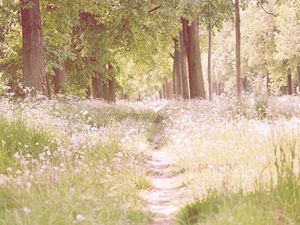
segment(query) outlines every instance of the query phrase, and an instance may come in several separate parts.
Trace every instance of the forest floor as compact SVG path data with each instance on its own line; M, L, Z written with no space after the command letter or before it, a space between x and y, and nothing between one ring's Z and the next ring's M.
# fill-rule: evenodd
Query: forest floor
M253 224L300 224L300 182L299 178L300 166L300 99L296 97L285 97L262 99L254 99L248 96L240 101L228 98L218 98L212 102L195 100L181 101L122 102L112 105L99 101L89 101L66 97L49 101L32 100L22 101L14 101L4 98L0 100L0 224L21 225L95 224L114 225L192 225L208 224L212 225Z

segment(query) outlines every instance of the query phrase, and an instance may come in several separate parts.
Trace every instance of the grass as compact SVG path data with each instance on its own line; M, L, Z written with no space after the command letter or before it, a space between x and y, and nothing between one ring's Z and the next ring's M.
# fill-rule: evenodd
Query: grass
M157 117L153 111L138 111L126 109L118 109L111 106L83 109L88 110L88 114L83 113L72 107L64 105L64 111L55 115L72 123L79 122L83 124L94 124L98 127L109 126L109 129L99 129L106 132L104 141L93 144L88 143L97 140L95 136L80 137L80 144L73 146L70 138L78 128L81 133L81 126L75 126L63 135L57 134L61 141L57 149L63 150L63 155L57 150L52 153L53 158L40 161L31 166L25 166L30 170L27 176L23 170L22 174L14 175L4 184L0 184L0 224L21 225L48 225L75 224L140 225L149 224L151 215L143 211L144 202L139 195L140 190L149 189L151 185L141 164L144 160L146 149L139 150L139 145L147 147L147 137ZM5 142L1 150L7 153L7 157L0 156L0 160L7 163L3 170L8 166L15 169L17 165L13 156L16 151L22 150L22 154L31 154L36 157L42 152L45 146L50 146L51 138L45 132L27 127L21 120L12 123L2 120L0 126L0 136ZM129 130L130 134L128 143L120 140L128 138L127 134L119 131L117 127L126 119L130 120L123 131ZM41 128L45 128L49 131L46 120L44 124L39 124ZM28 145L23 152L24 144ZM138 125L139 129L131 129ZM80 112L82 117L76 117ZM41 145L36 145L37 141ZM18 180L22 181L19 185ZM88 118L92 116L92 120Z
M1 120L0 127L1 154L0 161L7 163L2 169L3 173L9 165L14 171L0 177L0 224L24 225L63 224L96 224L145 225L150 223L151 216L142 210L145 204L139 195L139 191L151 188L143 163L153 145L162 145L179 158L174 170L182 172L187 196L198 200L182 209L178 216L178 224L283 224L300 224L298 215L300 182L293 172L299 169L299 163L294 164L288 163L299 156L299 144L293 141L299 138L300 120L293 116L287 117L283 115L284 110L270 109L271 105L257 104L250 107L245 104L237 107L221 101L215 105L202 101L170 102L166 109L158 113L133 104L109 105L99 102L34 102L32 110L30 104L22 103L18 114L10 113L17 116L24 115L16 122ZM19 151L23 154L31 154L37 161L28 160L27 166L20 166L14 156ZM273 136L278 145L274 145L270 139L272 129L276 130L278 134ZM55 150L48 156L44 150L45 145ZM275 173L281 175L273 180L269 180ZM296 112L296 101L293 100L292 109ZM44 159L40 159L40 153L44 151ZM58 144L53 144L54 136ZM274 162L270 167L266 167L270 162ZM32 129L38 125L40 130ZM16 168L22 172L16 174ZM33 123L32 127L24 125Z
M276 140L280 144L274 144L274 161L273 166L276 171L276 177L267 183L262 181L253 192L245 193L242 189L238 192L231 192L227 190L223 192L215 191L211 193L203 200L198 200L192 204L188 205L182 209L178 215L177 220L179 225L202 225L206 224L213 225L232 225L236 224L255 225L259 224L277 225L300 224L300 178L294 169L299 165L299 160L297 155L296 140L286 140L283 142Z
M92 126L97 127L101 127L110 126L116 122L121 122L127 119L151 123L157 122L161 122L164 118L162 114L156 113L154 111L145 109L137 110L130 107L124 106L119 106L104 104L100 107L96 107L85 105L85 106L67 103L62 103L64 104L59 105L59 108L55 108L55 112L57 112L61 115L63 115L69 119L82 121Z
M30 128L26 127L23 122L19 120L15 122L9 122L2 118L0 121L0 173L5 173L8 167L20 167L20 160L16 160L14 156L17 152L25 156L29 154L35 159L44 149L47 145L51 149L55 149L55 143L51 142L51 137L47 133Z
M299 212L300 206L300 179L295 177L283 180L276 186L271 188L267 191L259 190L253 193L246 194L242 192L225 195L225 194L214 193L202 201L198 201L182 209L178 216L178 224L183 225L201 224L220 225L232 225L236 224L255 225L261 224L276 225L280 224L284 225L293 224L300 224L300 216Z

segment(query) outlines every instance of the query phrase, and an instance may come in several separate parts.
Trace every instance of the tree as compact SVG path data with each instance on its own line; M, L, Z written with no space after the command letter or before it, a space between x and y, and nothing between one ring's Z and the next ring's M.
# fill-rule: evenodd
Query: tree
M108 89L108 101L111 102L116 102L116 83L115 72L114 72L115 70L112 64L110 62L109 67L109 72Z
M179 97L183 95L182 90L182 75L180 57L180 46L178 38L173 38L174 46L174 57L173 55L174 61L174 66L173 79L174 93L176 97Z
M198 20L194 20L188 28L188 58L190 85L190 94L191 98L201 97L201 98L205 99L205 92L203 76L201 61L201 57L199 41L199 24Z
M212 101L212 83L211 68L212 70L211 63L212 46L212 34L211 27L209 24L208 31L208 88L209 100Z
M235 0L235 23L236 41L236 63L236 91L237 97L240 97L241 95L241 40L240 21L240 2L239 0Z
M196 98L200 97L205 99L205 93L201 61L201 56L199 42L199 25L198 20L193 21L189 26L189 21L185 19L182 19L182 23L183 37L187 54L188 68L189 74L190 96L192 98Z
M207 72L208 88L209 100L212 100L212 38L215 30L217 29L219 30L223 28L223 22L227 20L231 17L232 11L232 4L231 0L208 0L203 3L203 5L201 8L201 15L202 15L201 19L202 23L206 25L208 36L208 55Z
M92 90L93 98L95 99L99 99L103 98L103 85L102 87L103 81L103 76L101 71L95 71L95 73L93 77L92 78Z
M40 13L40 7L39 0L22 0L21 15L22 33L23 45L23 73L24 85L25 87L34 88L34 90L42 93L48 97L47 83L44 61L43 48L43 40L41 20Z
M61 68L54 68L53 84L54 86L54 93L57 94L62 92L62 87L66 82L67 78L66 69L65 65L63 64Z
M184 42L183 31L181 31L179 32L180 42L180 60L181 76L182 90L182 94L184 99L189 99L189 89L188 76L188 72L187 59L186 50Z
M298 86L297 91L300 92L300 64L298 64L297 67L297 78Z

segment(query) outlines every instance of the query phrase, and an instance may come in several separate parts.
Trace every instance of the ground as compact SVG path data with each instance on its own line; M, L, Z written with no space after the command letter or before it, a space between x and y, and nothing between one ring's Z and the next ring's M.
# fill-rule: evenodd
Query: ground
M16 101L5 98L0 99L1 120L0 125L0 196L3 200L0 204L0 224L138 224L164 225L179 224L300 224L300 219L297 211L300 205L299 170L300 102L299 97L285 97L269 98L262 101L251 96L246 96L242 99L218 98L212 102L196 100L129 102L120 101L116 104L65 97L47 101L37 100Z

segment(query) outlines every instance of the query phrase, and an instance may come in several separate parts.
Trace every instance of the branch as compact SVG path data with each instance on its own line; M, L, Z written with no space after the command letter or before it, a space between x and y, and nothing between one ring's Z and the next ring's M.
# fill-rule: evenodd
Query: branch
M264 2L261 2L260 5L263 10L266 14L273 15L271 16L277 17L278 15L272 12L266 10L263 5ZM266 3L269 5L269 4L267 1Z
M277 17L278 15L272 12L268 12L263 6L262 4L261 7L266 14L273 15L271 16Z
M170 52L170 56L174 59L174 55L171 53Z
M161 4L160 6L158 6L148 11L149 14L152 13L161 8Z

